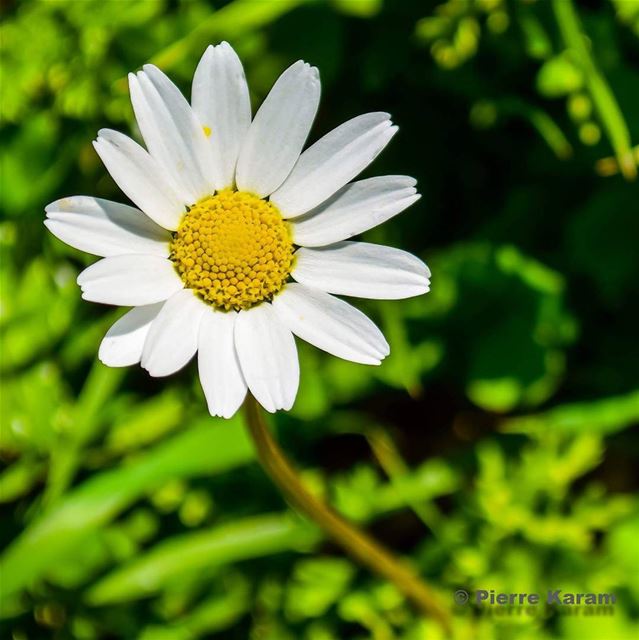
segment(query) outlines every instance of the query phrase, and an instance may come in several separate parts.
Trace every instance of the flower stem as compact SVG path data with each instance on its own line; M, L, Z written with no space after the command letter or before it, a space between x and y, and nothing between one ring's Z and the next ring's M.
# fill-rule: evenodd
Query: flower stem
M264 420L261 409L255 399L249 393L244 405L247 427L255 446L260 463L266 472L292 504L296 508L321 528L325 534L340 546L357 561L377 574L393 583L399 591L420 610L438 621L448 636L451 632L450 614L444 609L433 592L412 569L355 525L347 521L334 510L310 493L304 486L298 474L286 457L271 434Z
M559 29L566 46L582 69L585 77L586 85L610 140L616 155L621 173L628 180L634 180L637 176L637 167L631 146L630 133L622 112L612 91L604 75L599 70L587 45L576 8L572 0L553 0L552 5Z

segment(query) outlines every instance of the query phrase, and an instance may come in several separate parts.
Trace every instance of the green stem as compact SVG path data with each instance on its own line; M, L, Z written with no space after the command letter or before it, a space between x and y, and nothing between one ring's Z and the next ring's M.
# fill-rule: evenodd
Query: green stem
M449 614L442 606L433 592L419 577L414 571L368 535L313 495L305 488L299 476L272 436L264 420L261 409L255 399L250 394L244 404L247 427L255 446L260 463L266 472L283 493L297 509L321 528L325 534L340 546L357 561L390 582L421 611L437 620L448 636L451 632L451 623Z
M620 169L625 178L631 180L637 176L637 168L632 150L630 135L622 113L617 101L604 76L598 69L585 42L585 36L582 31L579 19L572 0L553 0L553 8L565 45L577 57L576 61L583 71L588 89L615 152Z
M442 518L441 514L432 502L415 500L404 490L405 486L401 481L408 476L409 470L391 437L383 428L375 426L365 431L364 434L377 460L392 484L399 493L404 495L404 500L426 527L437 537L440 529Z
M85 382L75 407L73 429L61 435L52 452L50 468L43 500L44 506L48 508L63 495L72 482L82 459L83 449L98 433L104 426L102 418L102 410L105 403L114 393L124 376L124 369L108 368L96 359Z

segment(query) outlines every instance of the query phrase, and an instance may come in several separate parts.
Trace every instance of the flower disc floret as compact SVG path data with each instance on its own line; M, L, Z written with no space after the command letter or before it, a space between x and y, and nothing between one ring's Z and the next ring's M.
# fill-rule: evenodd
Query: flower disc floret
M171 242L171 258L185 284L207 302L222 310L242 310L271 299L282 287L292 271L294 251L288 226L274 205L249 193L224 190L193 205L185 215Z

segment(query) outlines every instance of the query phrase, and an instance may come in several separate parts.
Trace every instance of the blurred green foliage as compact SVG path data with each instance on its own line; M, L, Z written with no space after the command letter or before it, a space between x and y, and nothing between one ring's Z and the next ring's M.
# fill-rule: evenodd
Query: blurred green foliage
M320 531L291 512L256 464L240 416L228 422L208 418L193 366L170 380L150 380L142 370L109 370L95 360L99 340L120 312L81 302L74 276L93 260L44 234L43 205L64 195L89 194L123 200L90 145L99 127L134 128L125 75L150 60L169 72L185 92L201 52L208 43L228 39L243 58L256 106L284 66L301 57L320 67L324 96L313 137L365 110L389 110L402 130L372 172L416 175L424 198L412 209L366 238L404 247L425 258L433 270L432 293L407 302L361 303L388 335L393 354L377 370L340 361L301 344L302 385L294 410L271 420L285 447L304 469L308 486L408 558L452 609L455 638L490 640L629 640L639 635L639 515L636 497L639 407L639 302L636 149L639 131L639 3L622 0L402 0L232 0L10 0L2 4L1 113L0 335L2 384L0 501L3 520L0 577L3 638L182 640L202 638L273 640L441 640L441 629L413 613L394 588L365 573L323 539ZM619 599L613 615L497 616L454 605L452 592L458 588L529 592L553 589L614 592Z

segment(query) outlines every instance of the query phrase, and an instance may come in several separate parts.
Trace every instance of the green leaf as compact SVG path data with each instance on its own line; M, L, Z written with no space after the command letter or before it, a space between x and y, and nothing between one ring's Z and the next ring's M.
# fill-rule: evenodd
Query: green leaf
M222 585L223 591L218 595L206 599L191 611L179 617L179 621L149 626L143 630L139 640L189 640L204 637L205 634L228 628L232 624L251 606L250 598L251 594L250 586L246 580L236 575L230 575L231 580L226 576Z
M561 276L510 246L476 245L458 245L433 261L433 278L438 284L427 299L413 304L422 306L422 313L429 320L421 326L424 333L439 335L446 346L446 355L441 359L453 377L461 378L469 398L477 405L487 410L505 412L520 406L534 406L548 399L559 385L564 369L563 348L573 340L576 334L574 321L564 308L563 295L564 284Z
M181 395L171 389L167 390L141 403L134 405L129 409L121 412L117 424L109 431L106 442L106 449L112 454L121 454L135 450L151 444L179 426L183 418L184 412L184 401Z
M158 544L146 554L120 569L115 570L90 588L87 594L87 601L93 605L104 605L138 598L155 592L182 576L209 571L213 568L290 549L306 548L316 543L322 537L315 527L287 514L267 514L248 518L217 526L208 530L176 536Z
M71 482L79 463L83 446L87 444L105 427L104 410L110 399L114 396L125 373L124 369L107 367L97 360L95 360L72 412L72 420L65 433L55 441L51 454L51 464L44 501L47 506L61 496Z
M347 560L339 558L321 557L302 560L296 564L287 589L284 607L289 618L294 621L309 618L317 618L323 615L345 592L356 571L355 566Z
M639 390L625 395L587 402L563 405L545 412L526 416L521 416L509 419L502 423L502 430L512 433L540 434L546 432L560 432L566 434L593 433L602 435L617 432L639 422Z
M69 398L59 369L52 362L42 361L21 375L10 378L4 385L2 392L2 411L0 411L0 445L5 450L18 452L35 451L42 454L48 452L54 445L58 438L55 427L60 415L64 414Z
M248 462L253 456L253 451L239 419L228 421L208 419L150 450L140 461L96 475L70 493L57 505L27 528L9 547L0 558L3 598L7 598L44 576L49 568L64 560L86 536L110 521L145 494L170 479L220 473Z
M12 270L8 270L6 276L5 290L15 292L11 297L2 292L2 326L0 332L0 348L2 355L0 370L4 373L26 365L49 349L68 329L71 324L75 307L79 296L75 282L75 273L66 265L53 267L40 257L31 262L20 276Z
M0 503L5 503L13 501L28 492L38 480L42 477L44 470L44 464L30 456L26 456L11 465L0 473Z

